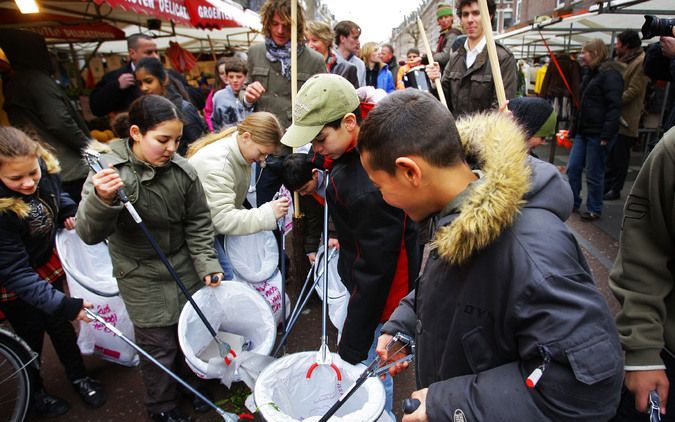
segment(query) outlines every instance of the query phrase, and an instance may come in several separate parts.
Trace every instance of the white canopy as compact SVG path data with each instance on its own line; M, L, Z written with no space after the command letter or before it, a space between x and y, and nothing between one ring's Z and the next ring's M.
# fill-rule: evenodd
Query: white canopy
M675 18L675 2L671 0L616 0L600 2L579 13L564 17L557 17L548 19L495 36L496 40L507 46L517 58L536 57L548 54L542 38L542 34L552 51L556 52L565 51L579 51L584 42L594 38L600 38L607 44L613 44L615 35L625 30L631 29L639 32L644 22L644 15L655 15L661 18ZM644 45L658 41L658 37L642 41Z

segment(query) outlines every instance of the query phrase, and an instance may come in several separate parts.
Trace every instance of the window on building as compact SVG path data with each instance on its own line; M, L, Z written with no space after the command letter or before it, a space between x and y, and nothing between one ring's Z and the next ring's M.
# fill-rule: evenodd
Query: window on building
M515 15L514 23L519 23L520 21L521 14L522 0L516 0Z
M513 24L513 11L510 9L504 9L503 12L503 29L504 31L511 27Z

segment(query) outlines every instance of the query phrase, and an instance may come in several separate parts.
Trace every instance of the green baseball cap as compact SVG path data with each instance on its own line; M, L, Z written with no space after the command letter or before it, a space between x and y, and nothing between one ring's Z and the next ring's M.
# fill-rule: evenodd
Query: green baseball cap
M357 109L361 103L352 84L341 76L333 74L319 74L313 76L305 82L297 94L296 103L293 112L293 123L288 129L280 141L285 145L295 148L302 146L312 141L319 133L325 125L341 118Z

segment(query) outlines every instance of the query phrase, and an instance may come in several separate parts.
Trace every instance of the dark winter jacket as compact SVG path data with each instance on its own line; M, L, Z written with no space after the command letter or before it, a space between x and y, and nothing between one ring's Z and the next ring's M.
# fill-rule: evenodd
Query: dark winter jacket
M468 70L466 66L466 58L467 52L463 44L459 49L451 54L442 76L441 82L449 109L456 116L499 108L486 46L478 56L475 61ZM515 97L517 88L516 62L512 53L501 44L497 43L497 52L507 101Z
M61 178L66 182L78 181L86 177L88 170L81 158L81 151L90 141L89 130L84 120L62 88L51 79L52 68L48 51L43 37L35 33L20 30L2 29L0 33L0 46L5 52L12 65L13 71L5 88L4 108L12 125L30 133L34 133L39 139L52 147L61 165Z
M585 68L582 83L579 113L576 122L575 134L598 136L600 140L609 141L618 133L622 102L622 97L624 85L622 76L625 66L621 63L606 60L594 69Z
M82 306L82 300L67 297L39 276L34 269L46 263L53 253L57 229L62 226L64 220L75 215L77 207L67 194L62 191L58 163L54 157L45 151L40 159L40 165L42 176L36 193L28 197L12 191L0 182L0 285L29 304L49 314L61 312L70 320L76 317ZM34 197L44 206L45 213L39 212L30 205Z
M623 376L622 357L616 328L606 302L595 286L581 249L564 223L573 208L570 188L553 165L526 156L524 136L509 118L496 114L472 117L458 122L461 139L468 153L477 154L483 174L436 217L437 229L428 263L415 291L406 297L382 330L388 333L400 331L415 335L417 343L416 365L418 388L428 387L426 410L429 421L541 421L606 420L614 415L619 399ZM524 382L531 372L549 358L543 375L534 389L529 389Z
M130 62L116 70L106 73L96 85L89 98L92 113L98 116L105 116L112 112L126 112L133 101L142 95L139 86L136 84L124 90L120 89L118 78L123 74L127 73L134 74L133 69Z
M454 42L461 33L460 29L454 28L449 28L445 30L440 32L438 41L435 52L433 54L434 61L439 63L442 72L447 64L451 53Z
M327 200L330 214L335 225L340 245L340 256L338 264L338 271L343 282L351 294L347 315L339 345L339 354L345 360L354 364L366 359L376 327L380 322L386 321L401 299L409 292L417 272L416 225L400 210L385 203L379 191L371 182L361 164L358 152L354 147L335 161L331 173L331 180L327 190Z
M333 62L333 65L327 65L328 70L330 73L339 75L343 77L349 81L353 85L355 89L359 88L357 69L354 65L348 62L344 61Z
M541 90L539 95L545 98L568 97L572 97L564 82L560 73L554 63L550 63L542 84ZM556 56L556 58L573 94L578 102L580 98L581 74L581 67L579 63L571 58L567 53Z
M195 106L172 89L169 94L169 98L181 111L183 125L183 131L177 151L181 156L185 156L188 148L195 141L208 132L208 128L204 120L199 113Z
M675 81L675 59L669 59L663 55L660 42L652 44L647 48L644 60L644 71L646 75L654 81L658 80L665 81ZM669 92L668 104L666 110L670 109L670 112L666 112L663 123L663 132L668 131L671 127L675 126L675 95L675 89L671 88Z

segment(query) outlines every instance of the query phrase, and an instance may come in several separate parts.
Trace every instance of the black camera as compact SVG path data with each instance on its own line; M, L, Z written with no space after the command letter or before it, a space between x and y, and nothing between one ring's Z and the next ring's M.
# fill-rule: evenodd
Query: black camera
M655 36L673 36L673 28L675 25L675 19L669 19L659 18L655 16L651 15L645 15L645 22L642 26L641 31L643 39L647 39L651 38Z

